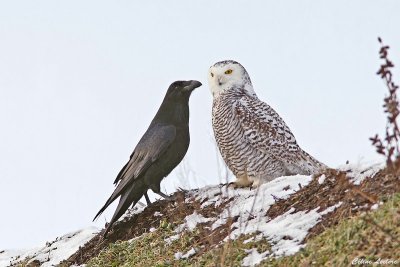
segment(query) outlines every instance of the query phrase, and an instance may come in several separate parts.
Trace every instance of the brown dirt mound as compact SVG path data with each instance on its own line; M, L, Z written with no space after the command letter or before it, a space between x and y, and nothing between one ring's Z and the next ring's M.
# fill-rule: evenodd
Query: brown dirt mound
M368 177L358 186L353 184L346 175L346 172L330 169L323 173L326 177L323 183L319 184L318 179L322 174L315 176L311 183L286 199L277 201L267 212L267 216L274 218L284 213L293 208L297 211L305 211L314 209L319 207L321 211L342 201L342 204L333 211L323 216L322 220L310 230L304 242L316 235L320 234L323 230L336 224L343 219L348 218L364 210L369 210L371 206L379 202L379 199L400 191L400 181L399 177L387 172L387 170L381 170L372 177Z
M312 237L319 234L326 228L335 225L340 221L364 210L369 210L379 199L400 191L400 183L399 176L390 174L385 170L380 171L372 177L367 178L358 186L350 182L346 172L330 169L323 173L326 177L323 183L319 184L318 179L320 175L316 176L309 184L290 196L288 199L280 200L270 207L266 214L271 218L275 218L293 208L297 211L311 210L319 207L321 211L342 201L342 204L332 212L324 215L319 223L312 228L306 238L305 242ZM107 239L103 239L100 233L87 243L61 265L83 264L100 253L100 251L118 240L128 240L148 232L151 227L158 228L162 220L174 224L183 222L184 218L195 211L206 217L216 217L230 200L218 207L211 205L201 209L201 203L193 199L187 202L184 201L188 194L183 191L179 191L174 194L176 201L161 200L152 204L141 213L128 216L122 221L115 224ZM237 218L233 218L225 225L211 231L206 224L199 227L201 235L195 243L204 245L205 250L218 245L227 234L226 231L230 231L230 225ZM161 212L163 216L154 216L155 212Z
M209 206L205 208L200 208L202 203L193 199L185 204L186 192L182 190L173 194L174 201L168 200L160 200L145 208L141 213L126 217L121 221L116 223L108 234L106 240L102 236L102 231L88 242L69 258L60 265L80 265L85 263L93 257L97 256L100 252L110 244L119 241L125 241L141 235L147 232L152 228L159 228L161 220L170 223L175 223L182 222L185 217L191 214L195 211L206 217L214 217L222 211L229 200L218 207ZM210 245L210 239L215 243L219 243L223 238L221 233L225 230L220 227L211 232L207 227L208 223L201 226L202 236L200 240L196 240L198 244L205 245ZM156 212L162 213L160 216L155 215Z

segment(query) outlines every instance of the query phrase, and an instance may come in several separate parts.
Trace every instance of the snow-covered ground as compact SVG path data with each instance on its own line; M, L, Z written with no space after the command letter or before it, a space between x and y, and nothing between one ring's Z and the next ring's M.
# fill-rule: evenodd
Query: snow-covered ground
M327 213L333 211L335 207L328 208L324 211L317 212L318 209L307 212L303 211L297 212L291 210L279 216L272 220L266 217L265 215L270 206L274 204L277 199L284 199L300 189L300 185L305 186L312 180L311 176L298 175L281 177L262 185L257 189L250 190L249 188L239 189L234 189L229 186L210 186L202 188L197 191L191 192L193 198L203 203L202 208L211 205L219 206L229 199L233 197L233 200L227 205L219 216L215 218L206 218L196 213L196 212L186 217L184 223L178 226L174 231L178 234L185 230L190 231L195 228L196 224L211 221L213 222L211 228L215 229L220 226L225 224L229 218L238 217L238 220L231 225L231 231L230 236L226 236L225 241L229 239L236 239L245 234L254 234L259 233L258 238L264 238L268 239L272 246L272 253L277 256L294 254L302 247L301 243L310 228L317 224L322 215ZM271 255L268 253L259 254L252 250L248 250L249 255L244 260L243 265L252 265ZM190 197L185 200L190 202ZM172 236L172 240L178 237Z
M42 263L41 267L54 266L66 259L78 250L80 246L84 245L87 242L98 232L98 229L94 227L90 227L56 238L56 239L36 248L27 250L22 250L18 251L14 250L6 250L0 251L0 267L4 267L12 265L17 263L22 260L29 259L29 263L37 260Z
M238 217L238 220L231 225L232 230L229 236L226 236L225 241L229 239L236 239L245 234L257 234L256 239L264 238L268 240L272 247L271 251L259 253L254 249L247 251L248 255L242 262L243 266L253 266L257 264L267 257L274 256L292 255L305 246L302 242L310 230L321 220L322 216L327 214L333 211L343 203L339 202L323 210L318 207L312 210L306 211L296 211L292 209L280 215L273 219L269 218L265 215L271 205L275 203L277 199L286 199L292 194L310 183L312 179L312 176L297 175L281 177L262 185L256 190L247 188L241 189L234 189L228 186L208 186L191 192L193 198L203 203L201 207L206 207L211 205L218 206L233 197L233 200L226 206L221 214L215 218L206 218L196 213L196 212L186 217L184 223L175 229L176 234L165 240L169 242L179 238L179 233L185 230L190 231L195 228L197 223L209 222L213 222L211 227L214 229L226 223L229 218ZM356 164L347 164L338 168L339 170L346 171L349 178L354 184L359 184L367 177L372 176L385 166L383 163L366 163L360 162ZM326 176L322 175L318 181L321 185L324 181ZM186 255L185 252L175 252L179 255ZM190 197L185 200L190 202Z
M319 207L308 211L296 211L292 209L272 219L265 216L269 208L279 199L285 199L311 182L312 176L297 175L281 177L262 185L256 189L243 188L237 189L224 185L207 186L197 190L189 191L185 201L190 202L194 199L202 203L201 207L213 206L217 207L232 199L218 216L209 218L195 212L187 216L182 224L175 227L174 234L165 240L168 244L179 238L181 233L185 231L193 231L199 223L211 223L212 230L226 223L229 218L238 217L238 220L231 225L232 230L225 240L238 238L244 234L255 234L254 239L259 240L264 237L272 246L272 250L260 253L255 249L246 250L248 254L242 262L243 266L252 266L257 264L267 257L274 256L292 255L305 245L302 242L310 229L320 221L323 215L330 213L340 206L341 201L321 211ZM28 250L0 250L0 267L7 266L14 264L27 258L31 262L38 259L44 266L53 266L68 258L97 233L98 229L91 227L65 235L36 248ZM383 168L385 164L359 164L348 164L338 167L339 170L346 171L348 176L354 184L360 184L366 177L371 176ZM175 259L191 257L196 254L196 248L192 248L188 251L175 251ZM139 205L131 214L139 213L143 211L145 205ZM318 180L320 184L324 183L326 177L322 175ZM155 216L160 216L160 212L156 212ZM244 242L251 242L252 238Z

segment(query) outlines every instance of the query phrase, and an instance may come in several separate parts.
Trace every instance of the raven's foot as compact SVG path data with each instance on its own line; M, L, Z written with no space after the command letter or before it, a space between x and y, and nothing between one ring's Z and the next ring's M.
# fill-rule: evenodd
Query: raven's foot
M169 201L174 201L176 200L176 196L175 195L169 196L160 191L161 192L154 192L159 195L165 199Z

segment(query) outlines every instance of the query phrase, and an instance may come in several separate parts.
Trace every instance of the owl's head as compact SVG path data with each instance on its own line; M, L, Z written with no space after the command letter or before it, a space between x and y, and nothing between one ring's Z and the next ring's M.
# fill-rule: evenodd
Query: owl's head
M247 94L251 95L255 95L251 82L250 78L245 68L239 63L235 61L231 60L224 60L216 63L209 68L208 75L208 80L210 89L212 94L215 99L222 93L229 90L244 90Z

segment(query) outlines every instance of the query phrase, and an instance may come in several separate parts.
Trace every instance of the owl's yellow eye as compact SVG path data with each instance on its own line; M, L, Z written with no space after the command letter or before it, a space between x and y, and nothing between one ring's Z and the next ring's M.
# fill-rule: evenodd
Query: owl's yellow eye
M214 75L215 74L211 73L211 77L214 77Z
M225 71L225 74L230 74L234 71L231 69L229 69Z

